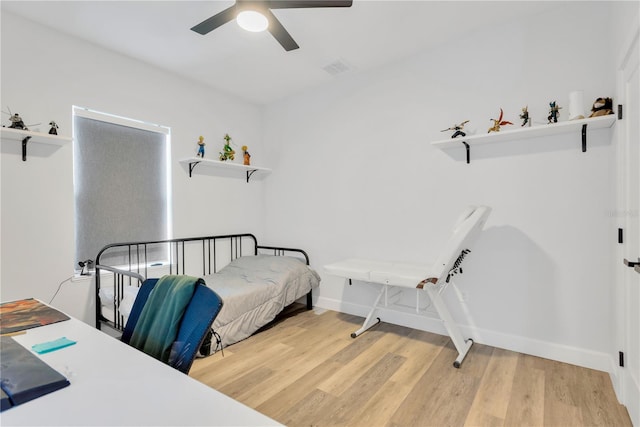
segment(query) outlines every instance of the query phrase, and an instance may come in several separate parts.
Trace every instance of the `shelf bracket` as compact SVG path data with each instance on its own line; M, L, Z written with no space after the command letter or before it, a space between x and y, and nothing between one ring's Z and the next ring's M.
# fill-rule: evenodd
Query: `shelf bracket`
M466 153L466 163L469 164L470 162L470 149L469 144L465 141L460 141L465 145Z
M200 161L197 161L193 162L189 162L189 177L192 177L192 173L196 165L200 163Z
M586 152L587 150L587 125L586 123L582 125L582 152Z
M31 138L31 136L27 136L22 139L22 160L25 161L27 160L27 143Z
M257 170L255 169L251 170L247 170L246 173L246 182L248 183L251 177Z

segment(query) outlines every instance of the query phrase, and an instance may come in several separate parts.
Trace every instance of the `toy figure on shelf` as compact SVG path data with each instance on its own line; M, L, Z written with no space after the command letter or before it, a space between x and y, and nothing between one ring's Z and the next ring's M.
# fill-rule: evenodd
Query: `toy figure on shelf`
M549 103L550 108L548 118L548 122L549 124L558 122L559 109L563 108L557 105L556 101L553 101Z
M494 124L490 129L489 127L488 133L492 132L498 132L500 131L500 127L506 125L513 125L513 123L508 121L503 120L503 111L501 107L500 112L500 114L498 119L491 119L494 123Z
M440 132L444 132L452 130L454 132L451 137L451 138L455 138L459 136L463 136L462 137L466 136L466 134L463 130L465 124L469 122L469 120L466 120L459 124L454 125L451 127L443 130Z
M614 114L613 109L613 102L611 98L597 98L593 105L591 110L592 112L589 117L595 117L607 115Z
M205 150L204 136L199 136L198 143L197 141L198 146L198 150L196 156L199 157L204 158Z
M48 133L52 135L57 135L57 129L59 128L55 121L50 121L49 126L51 127Z
M220 158L219 156L220 161L233 160L234 160L235 151L232 148L230 144L231 144L231 140L232 138L227 134L226 133L223 139L225 140L225 144L223 148L223 152L220 152Z
M250 165L250 158L251 156L249 152L248 151L248 147L245 145L244 144L241 148L243 152L243 164L246 165Z
M525 127L528 123L529 127L531 124L529 116L528 107L529 106L526 106L522 108L522 112L519 117L520 117L521 120L523 120L521 127Z
M14 115L10 116L9 120L11 121L11 126L10 124L9 128L24 130L28 130L27 126L24 123L22 119L17 112Z
M9 128L29 131L28 127L18 113L13 114L10 109L11 108L7 107L8 111L9 112L2 111L2 113L9 115L9 119L11 123L10 127ZM39 123L35 123L28 126L35 126L41 124Z

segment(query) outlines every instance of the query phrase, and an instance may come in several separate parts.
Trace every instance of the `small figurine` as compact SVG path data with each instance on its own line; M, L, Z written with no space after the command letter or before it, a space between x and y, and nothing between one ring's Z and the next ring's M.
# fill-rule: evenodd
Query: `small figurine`
M466 120L459 124L454 125L451 127L443 130L440 132L444 132L448 131L453 130L454 132L451 137L451 138L455 138L459 136L463 136L462 137L466 136L466 134L463 130L465 124L469 122L469 120Z
M521 127L525 127L527 124L531 125L528 110L528 106L526 106L522 108L522 112L519 117L520 117L521 120L523 120Z
M11 123L10 128L29 131L28 126L33 126L40 125L40 123L30 124L31 125L26 125L23 120L18 113L13 114L8 106L8 112L2 111L2 113L7 114Z
M498 119L491 119L494 123L494 124L490 129L489 127L488 133L492 132L492 131L496 132L500 132L500 127L504 125L513 125L513 123L511 122L502 120L503 118L503 112L502 107L500 110L500 114Z
M223 139L225 140L225 144L223 148L223 152L220 152L220 158L219 156L220 161L233 160L234 160L235 151L232 148L230 144L231 144L231 140L232 138L227 134L226 133Z
M553 101L549 103L550 108L548 118L548 122L549 124L558 122L559 109L563 108L558 106L557 105L556 101Z
M592 112L589 117L595 117L607 115L614 114L613 109L613 102L611 98L597 98L593 105L591 110Z
M10 124L9 128L24 130L28 130L27 126L24 123L22 119L17 112L14 115L10 116L9 120L11 121L11 126Z
M241 148L243 151L243 164L246 165L250 165L250 158L251 156L249 152L248 151L248 147L245 145L244 144Z
M204 136L199 136L198 143L197 141L198 146L197 157L199 157L204 158L205 150Z
M52 135L57 135L57 129L59 128L55 121L50 121L49 126L51 126L51 127L48 133Z

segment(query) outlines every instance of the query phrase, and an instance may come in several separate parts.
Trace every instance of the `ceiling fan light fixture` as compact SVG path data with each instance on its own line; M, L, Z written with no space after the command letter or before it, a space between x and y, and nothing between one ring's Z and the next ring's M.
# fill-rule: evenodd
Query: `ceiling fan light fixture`
M264 15L257 11L251 10L245 10L238 13L236 20L239 26L244 29L251 32L261 32L267 29L269 24L268 19Z

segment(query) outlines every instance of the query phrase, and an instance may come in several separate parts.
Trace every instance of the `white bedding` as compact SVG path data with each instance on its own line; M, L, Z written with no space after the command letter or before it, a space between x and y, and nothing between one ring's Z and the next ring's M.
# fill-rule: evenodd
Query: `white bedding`
M110 286L102 287L101 285L99 292L100 301L101 303L102 315L110 321L114 321L114 286L108 287ZM123 287L123 296L120 302L119 307L120 314L124 315L124 323L125 325L129 316L139 289L138 287L127 285Z
M207 285L220 295L223 301L223 306L212 327L221 336L223 348L246 338L263 326L273 320L282 309L305 295L312 289L318 287L320 280L319 275L299 259L285 256L258 255L238 258L213 275L202 276ZM101 287L99 293L103 317L113 321L113 310L114 292L113 287ZM123 298L120 304L120 312L125 316L124 325L129 315L139 288L125 285ZM215 340L210 351L215 352Z
M215 274L203 277L208 286L215 290L222 298L224 303L221 311L214 322L213 328L221 337L223 346L225 347L246 338L271 321L286 306L305 295L312 289L319 286L320 276L297 258L282 256L258 255L238 258ZM214 344L211 351L215 350Z

